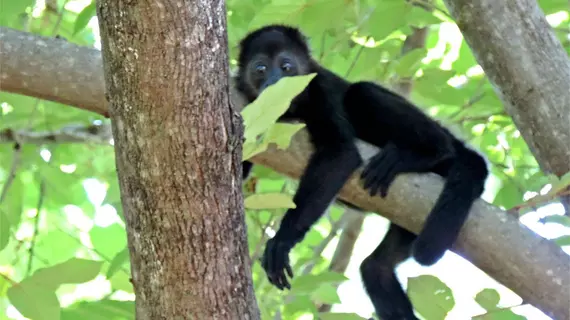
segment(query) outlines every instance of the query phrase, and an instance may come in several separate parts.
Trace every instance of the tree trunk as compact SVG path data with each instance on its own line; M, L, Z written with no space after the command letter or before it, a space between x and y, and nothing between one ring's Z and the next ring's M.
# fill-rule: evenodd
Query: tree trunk
M544 172L561 176L570 170L570 82L570 61L566 52L554 34L536 0L510 0L506 1L486 0L444 0L445 3L471 49L477 61L481 65L504 105Z
M117 168L126 223L136 301L136 319L260 319L252 287L250 263L247 246L241 183L241 139L243 132L241 120L229 104L226 14L224 0L181 1L169 0L152 1L100 0L97 6L103 49L103 63L109 109L113 124Z

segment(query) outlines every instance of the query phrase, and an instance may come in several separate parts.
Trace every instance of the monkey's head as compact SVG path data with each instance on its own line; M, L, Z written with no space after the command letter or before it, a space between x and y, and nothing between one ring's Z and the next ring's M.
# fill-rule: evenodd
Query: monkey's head
M281 25L270 25L256 30L248 34L240 43L240 51L238 59L237 89L243 93L250 102L256 99L263 90L283 78L289 76L304 75L310 73L311 65L310 53L305 36L297 28Z

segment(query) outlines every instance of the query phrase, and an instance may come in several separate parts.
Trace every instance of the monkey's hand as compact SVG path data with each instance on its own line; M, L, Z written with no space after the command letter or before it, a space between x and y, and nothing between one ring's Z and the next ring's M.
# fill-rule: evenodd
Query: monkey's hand
M402 172L402 158L399 151L395 145L390 143L379 153L372 157L361 173L361 178L363 181L363 187L369 191L370 196L373 196L379 193L382 198L387 197L388 190L398 173Z
M286 271L290 278L293 278L293 273L289 261L289 253L292 248L292 245L286 241L280 240L276 237L274 237L267 242L264 254L262 260L262 266L266 272L269 282L271 283L281 290L285 288L290 289L290 285L285 273Z

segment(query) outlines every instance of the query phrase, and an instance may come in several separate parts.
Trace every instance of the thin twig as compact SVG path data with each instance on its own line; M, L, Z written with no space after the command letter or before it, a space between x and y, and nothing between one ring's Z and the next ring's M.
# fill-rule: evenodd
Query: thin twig
M359 48L355 57L351 63L351 64L347 70L345 76L346 79L348 77L355 66L361 54L365 47L364 45L361 45ZM365 44L370 38L371 37L366 37L365 42L364 40Z
M11 286L17 285L17 282L12 279L7 275L1 272L0 271L0 276L6 280L6 281L11 283L13 285Z
M313 255L312 262L307 264L302 270L301 273L302 275L309 274L315 266L315 262L321 255L325 249L329 244L337 235L341 228L346 224L347 220L346 215L344 215L332 224L331 229L328 235L320 242L318 246L313 249Z
M21 146L18 142L14 142L14 153L11 167L1 193L0 194L0 203L2 203L5 199L8 193L8 191L10 187L14 181L16 177L16 172L21 160Z
M45 193L45 182L43 178L40 183L38 203L36 209L37 213L34 219L34 232L32 238L30 242L29 255L27 269L25 274L27 278L30 275L32 270L34 257L34 251L37 237L39 233L39 227L40 215L43 204Z

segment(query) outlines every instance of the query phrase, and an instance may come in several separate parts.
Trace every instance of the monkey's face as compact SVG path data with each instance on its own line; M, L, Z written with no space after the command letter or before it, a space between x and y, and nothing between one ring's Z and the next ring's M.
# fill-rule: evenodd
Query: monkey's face
M239 59L238 82L239 87L248 97L251 100L255 99L264 90L269 86L278 82L281 78L290 76L303 75L310 73L311 58L302 38L293 31L287 29L268 27L268 28L255 32L242 41L242 45Z
M284 77L308 74L307 65L302 63L295 54L285 51L283 51L271 56L264 54L258 54L247 66L247 81L251 86L256 95L258 95L269 86L274 84Z

